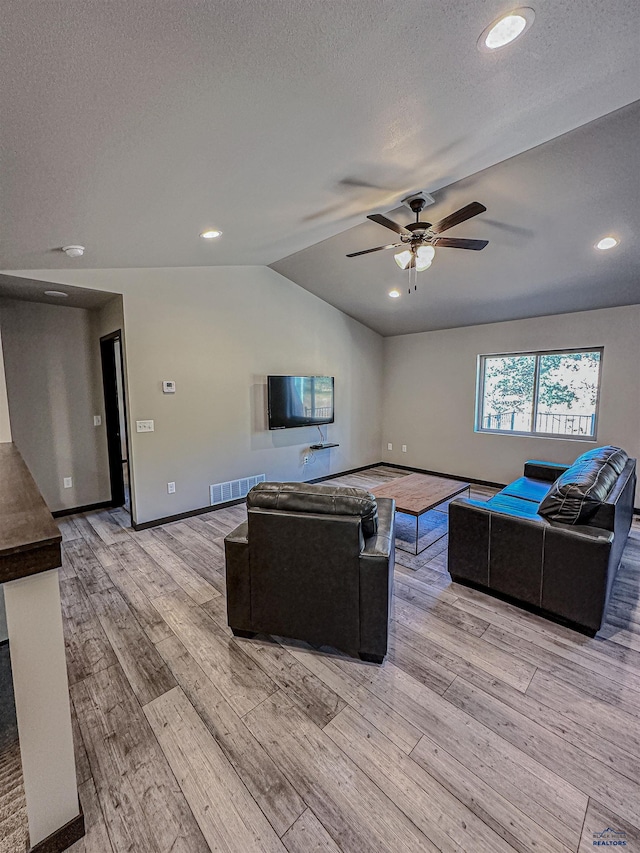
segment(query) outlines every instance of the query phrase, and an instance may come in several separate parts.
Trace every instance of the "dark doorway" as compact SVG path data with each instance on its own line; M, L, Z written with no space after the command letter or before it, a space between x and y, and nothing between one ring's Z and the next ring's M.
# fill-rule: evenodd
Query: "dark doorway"
M103 383L105 403L105 422L107 437L111 490L111 502L113 506L122 506L130 512L129 485L128 446L126 426L126 407L124 389L124 374L122 352L122 336L120 330L100 339Z

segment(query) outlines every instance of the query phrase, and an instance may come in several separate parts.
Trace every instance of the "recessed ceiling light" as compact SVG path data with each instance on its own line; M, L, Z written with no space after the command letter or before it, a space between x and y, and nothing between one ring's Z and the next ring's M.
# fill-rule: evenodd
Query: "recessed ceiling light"
M596 248L600 250L607 250L612 248L616 246L619 242L615 237L608 236L603 238L597 243L595 245Z
M46 290L45 292L44 290L44 295L55 297L64 298L68 297L68 294L64 292L55 290Z
M222 235L222 231L211 229L201 232L200 236L205 239L209 240L214 239Z
M393 298L397 298L401 296L400 292L396 289L392 289L389 293L389 297Z
M535 11L529 7L521 7L503 16L489 25L482 33L477 43L478 49L484 52L490 52L503 47L512 42L529 29L535 19Z

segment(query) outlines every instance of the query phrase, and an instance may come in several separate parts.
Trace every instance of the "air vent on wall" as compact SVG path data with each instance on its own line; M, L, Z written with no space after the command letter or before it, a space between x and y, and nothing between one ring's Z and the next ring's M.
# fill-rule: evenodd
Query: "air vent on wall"
M260 474L249 477L227 482L215 484L210 486L210 504L214 505L245 497L250 490L259 482L264 482L266 478L266 474Z

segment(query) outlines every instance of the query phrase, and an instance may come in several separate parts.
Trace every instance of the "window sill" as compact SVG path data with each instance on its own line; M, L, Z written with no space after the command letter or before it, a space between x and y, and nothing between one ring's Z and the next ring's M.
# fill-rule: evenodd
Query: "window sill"
M509 430L491 430L474 428L475 434L521 437L539 439L549 439L584 442L587 443L597 443L597 436L583 436L555 434L539 433L521 432Z

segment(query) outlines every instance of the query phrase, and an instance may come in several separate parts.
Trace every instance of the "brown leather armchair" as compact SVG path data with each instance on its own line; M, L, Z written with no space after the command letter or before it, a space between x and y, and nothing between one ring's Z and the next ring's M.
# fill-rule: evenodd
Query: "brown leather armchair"
M391 499L377 498L364 490L350 487L299 483L260 483L247 496L248 519L225 538L228 622L235 635L248 637L264 633L303 640L315 645L333 646L368 661L381 663L386 652L394 566L395 504Z

